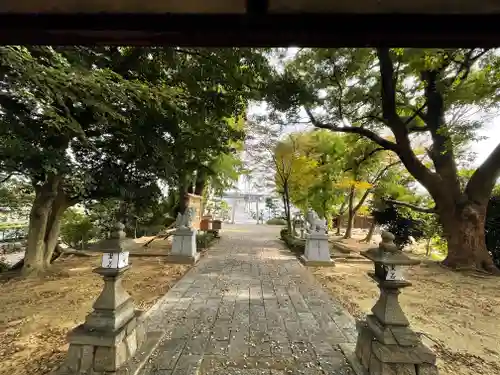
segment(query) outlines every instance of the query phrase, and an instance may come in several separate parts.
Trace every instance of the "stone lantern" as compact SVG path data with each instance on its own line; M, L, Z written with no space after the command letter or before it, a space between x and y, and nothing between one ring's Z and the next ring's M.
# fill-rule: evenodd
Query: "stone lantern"
M131 297L122 286L122 278L124 274L130 267L128 263L129 251L138 247L134 240L126 238L123 224L117 223L109 239L103 240L91 247L91 251L103 252L101 266L93 270L104 278L104 286L102 292L93 304L93 310L86 318L85 322L71 331L68 335L68 340L70 344L66 360L61 369L62 374L104 374L113 373L135 355L137 350L145 342L145 328L143 324L142 311L135 310L134 303Z
M367 316L366 321L358 322L358 337L356 347L356 355L368 375L437 375L436 358L435 354L421 342L419 336L409 327L409 323L397 299L401 288L407 287L412 284L405 280L402 273L402 267L406 266L417 265L420 261L409 258L394 245L394 235L388 232L382 232L382 241L378 248L372 248L360 254L374 262L375 270L368 275L375 280L380 290L380 297L371 310L373 314Z

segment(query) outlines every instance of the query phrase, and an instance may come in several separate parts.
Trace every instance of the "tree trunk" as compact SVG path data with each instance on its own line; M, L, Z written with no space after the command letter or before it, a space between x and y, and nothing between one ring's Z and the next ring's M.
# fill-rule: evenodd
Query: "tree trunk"
M348 219L346 231L344 235L344 239L348 239L352 237L352 231L355 211L354 210L354 203L355 189L352 185L349 197L348 210Z
M22 271L23 275L27 275L36 274L44 270L45 266L45 260L44 256L45 248L45 238L49 217L54 199L56 199L60 178L54 176L50 176L47 181L41 186L37 186L35 198L30 212L28 236L26 251Z
M332 228L332 220L329 214L325 211L324 214L324 219L325 217L327 231L331 230Z
M188 192L187 188L183 187L180 187L179 192L179 201L178 208L176 214L179 213L182 215L186 210L188 206Z
M289 234L292 235L291 217L290 206L290 199L289 194L288 185L286 182L284 185L284 194L286 206L286 213L287 229Z
M285 212L285 219L288 215L287 210L287 207L285 194L283 191L282 196L283 204Z
M26 276L44 271L45 266L44 261L45 242L44 242L48 218L50 213L50 206L47 202L39 201L37 196L31 210L29 224L27 244L22 273ZM41 196L40 199L44 199Z
M471 269L489 272L498 272L488 251L486 246L484 230L487 204L480 205L468 202L459 210L455 210L455 214L443 208L439 218L444 230L445 237L448 243L448 253L446 258L443 262L444 265L454 269Z
M372 222L367 235L361 242L364 242L369 243L372 239L376 227L376 223L374 219L372 219Z
M205 188L207 179L207 175L206 172L201 171L198 171L197 174L195 183L194 194L197 195L202 196Z
M431 247L432 237L430 237L427 239L426 246L426 257L429 257L431 253Z
M51 211L47 223L45 236L44 240L45 244L44 260L45 268L51 267L50 266L54 252L54 251L58 242L60 231L61 219L65 211L69 206L63 191L59 191L57 196L52 204Z

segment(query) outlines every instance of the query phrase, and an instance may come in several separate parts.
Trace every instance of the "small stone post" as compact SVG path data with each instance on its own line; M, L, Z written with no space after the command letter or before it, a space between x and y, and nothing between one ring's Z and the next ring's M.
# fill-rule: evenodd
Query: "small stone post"
M388 232L382 232L382 241L378 248L372 248L360 254L374 262L375 272L368 273L377 283L380 290L380 297L373 307L372 314L367 316L366 321L358 322L358 337L356 347L356 355L368 375L437 375L436 358L435 354L423 344L415 332L409 327L409 323L397 299L401 288L407 287L412 284L403 278L401 266L419 265L419 261L410 258L400 251L394 243L394 236Z
M114 373L123 365L136 354L137 349L144 343L146 335L142 317L142 311L135 310L133 301L131 297L122 286L122 278L124 274L130 267L128 263L129 251L139 246L132 240L126 238L123 224L117 223L109 239L103 240L92 246L91 250L103 253L101 266L93 270L104 278L104 287L101 293L93 305L93 310L86 318L85 322L74 329L68 334L68 340L70 344L66 360L60 370L61 374L88 374L97 375Z

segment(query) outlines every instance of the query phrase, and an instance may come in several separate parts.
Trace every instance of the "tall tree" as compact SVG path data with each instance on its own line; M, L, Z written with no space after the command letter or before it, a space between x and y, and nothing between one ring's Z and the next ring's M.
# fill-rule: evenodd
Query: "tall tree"
M50 47L0 47L0 83L3 89L0 95L0 170L7 174L16 173L29 180L34 190L34 199L31 207L27 248L23 270L25 274L37 273L49 267L58 240L62 215L67 208L84 199L131 194L143 194L157 191L155 174L151 167L156 165L162 158L162 141L158 141L158 128L150 130L143 121L130 121L141 114L143 107L163 100L165 107L174 100L171 89L156 90L138 82L126 80L111 70L87 66L79 61L74 62Z
M489 272L497 271L485 244L484 229L486 210L491 192L500 172L500 143L483 163L477 168L465 186L461 186L458 174L459 155L466 139L474 139L477 129L482 126L482 121L462 116L473 106L485 112L497 107L500 82L500 57L496 51L479 49L425 49L379 48L375 49L333 49L301 51L290 65L286 74L286 83L279 91L291 86L290 79L298 86L291 105L302 105L310 121L317 127L339 132L358 134L374 142L382 149L396 153L410 174L427 189L436 204L433 210L438 213L448 245L448 255L443 264L456 268L472 268ZM416 156L414 140L417 136L426 138L430 142L426 152L433 163L427 165Z
M297 164L298 169L293 169L293 176L290 186L290 195L293 204L305 212L310 208L314 210L329 222L333 214L334 206L340 203L344 191L338 187L337 183L340 181L344 167L344 158L346 147L343 137L330 132L316 130L296 134L299 139L297 152L301 157L308 161L307 168Z

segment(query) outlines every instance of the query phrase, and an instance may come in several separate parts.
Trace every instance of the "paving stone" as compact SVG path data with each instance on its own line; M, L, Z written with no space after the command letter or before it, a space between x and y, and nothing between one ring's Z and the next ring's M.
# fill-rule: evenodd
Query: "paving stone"
M249 335L248 331L231 331L231 335L229 343L228 356L232 358L243 356L248 356L249 350Z
M351 367L345 358L345 357L341 355L330 357L318 357L318 361L319 365L323 371L327 374L332 375L355 375L355 374Z
M299 323L300 322L288 320L285 323L286 331L290 341L293 342L297 342L301 341L305 339L305 335Z
M158 358L156 359L155 364L158 369L174 369L177 362L186 344L186 341L178 339L172 339L174 340L169 340L159 345L158 350L160 354Z
M309 312L309 309L301 294L297 291L293 290L287 290L293 305L296 311L300 313L303 312Z
M210 331L206 330L196 335L191 337L186 343L183 353L190 354L203 355L207 346L208 342L210 339Z
M208 355L214 355L225 356L228 354L230 342L228 338L228 340L221 341L213 339L208 342L208 345L206 346L205 353Z
M212 326L211 334L212 338L216 340L223 341L229 340L230 336L230 331L231 329L230 322L225 320L221 320L217 319L213 327Z

